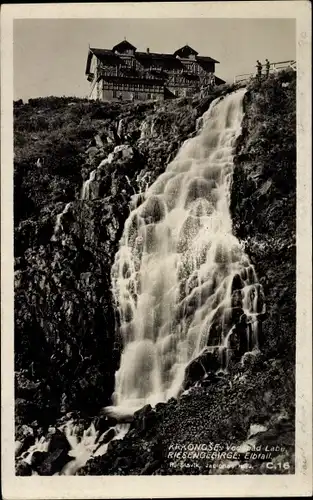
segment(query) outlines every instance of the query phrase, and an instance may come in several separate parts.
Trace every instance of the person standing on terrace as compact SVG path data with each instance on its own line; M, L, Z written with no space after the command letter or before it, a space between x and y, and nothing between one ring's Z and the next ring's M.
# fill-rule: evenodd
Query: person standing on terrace
M256 67L257 69L257 76L260 80L262 73L262 64L258 59L257 61Z
M266 78L270 77L269 76L270 68L270 63L268 59L266 59L265 63L266 61L265 67L266 65Z

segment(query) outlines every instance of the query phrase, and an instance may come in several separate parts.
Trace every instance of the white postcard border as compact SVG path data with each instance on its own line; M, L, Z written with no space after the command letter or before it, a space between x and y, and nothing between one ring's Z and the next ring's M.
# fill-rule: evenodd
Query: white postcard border
M311 280L311 179L311 44L310 3L305 1L283 1L255 2L148 3L74 4L38 4L2 5L1 28L1 212L1 298L2 406L2 469L3 499L101 498L190 497L306 496L312 493L312 347ZM102 18L295 18L297 25L297 69L298 73L297 110L297 291L296 420L296 475L254 475L166 476L141 477L137 476L69 477L15 477L14 469L13 332L13 100L13 19L70 18Z

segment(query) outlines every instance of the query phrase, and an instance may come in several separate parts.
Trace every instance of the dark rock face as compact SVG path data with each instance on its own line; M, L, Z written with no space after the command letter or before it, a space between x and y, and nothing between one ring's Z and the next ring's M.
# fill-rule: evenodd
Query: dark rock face
M198 382L208 379L212 382L215 378L215 374L221 366L221 356L218 349L212 350L205 350L202 354L192 361L188 365L185 372L185 379L183 385L184 389L188 389L194 385Z
M40 464L36 465L36 469L39 475L52 475L56 473L61 471L63 468L72 458L68 456L66 450L62 449L57 449L52 452L47 454L46 458Z
M71 447L64 433L58 429L57 429L54 434L52 434L48 447L48 453L51 453L57 450L63 450L67 453L69 450L70 452Z
M32 474L32 469L30 465L26 463L21 463L16 466L16 475L21 476L31 476Z
M261 83L256 82L248 89L245 99L245 115L242 133L237 145L231 202L235 234L238 238L247 240L246 250L255 266L266 297L268 313L263 323L264 339L263 349L268 356L287 356L293 364L295 350L296 242L296 101L295 97L296 77L294 72L284 71ZM289 82L287 87L282 84Z

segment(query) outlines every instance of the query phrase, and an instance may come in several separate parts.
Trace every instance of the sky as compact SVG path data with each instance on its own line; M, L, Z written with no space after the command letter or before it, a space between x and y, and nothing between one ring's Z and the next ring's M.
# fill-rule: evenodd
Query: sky
M14 100L22 98L26 102L28 98L50 96L68 96L87 97L89 88L85 73L88 46L109 49L125 38L140 51L145 51L149 47L152 52L172 53L178 48L188 43L203 56L209 56L219 61L215 69L216 76L231 82L236 74L249 73L254 71L257 58L263 62L267 57L271 62L296 59L295 23L294 19L215 19L211 18L177 19L122 19L22 19L14 21L14 40L13 44L14 64Z

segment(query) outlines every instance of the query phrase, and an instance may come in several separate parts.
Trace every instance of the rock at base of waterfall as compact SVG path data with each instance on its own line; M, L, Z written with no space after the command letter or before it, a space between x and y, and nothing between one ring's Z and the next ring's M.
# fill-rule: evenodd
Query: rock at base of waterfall
M67 452L70 451L71 447L65 435L61 430L57 429L54 433L51 433L51 437L50 442L48 448L48 452L53 452L57 450L62 450Z
M164 409L165 411L166 405L167 407L166 403L162 402L158 403L157 403L155 407L155 411L158 412L162 412Z
M34 435L28 435L24 437L24 438L18 447L18 448L15 453L17 457L23 454L23 452L27 451L29 447L33 445L35 443L35 439Z
M104 444L106 444L108 443L115 437L116 433L115 429L113 427L109 429L108 429L99 440L99 447Z
M72 460L72 457L69 457L67 451L63 449L56 449L56 450L48 454L44 460L40 465L36 467L39 475L52 475L61 471L68 462Z
M152 408L150 404L148 404L144 406L140 409L138 410L134 413L134 418L137 418L143 415L152 410Z
M38 473L39 473L38 469L40 469L40 468L43 463L48 457L49 456L48 452L44 451L35 451L32 456L31 459L31 465L32 469Z
M94 421L95 428L98 433L99 438L105 432L111 427L115 426L117 422L115 419L111 419L105 416L98 416Z
M215 373L221 368L221 359L218 347L212 350L207 349L201 354L187 365L185 372L185 376L183 386L184 390L188 389L198 382L208 378L213 381L216 377Z
M32 476L32 467L28 464L24 462L22 462L16 465L16 470L15 472L17 476Z
M157 417L155 412L149 403L142 408L134 413L134 419L131 425L130 430L136 429L141 437L151 430L156 422Z

